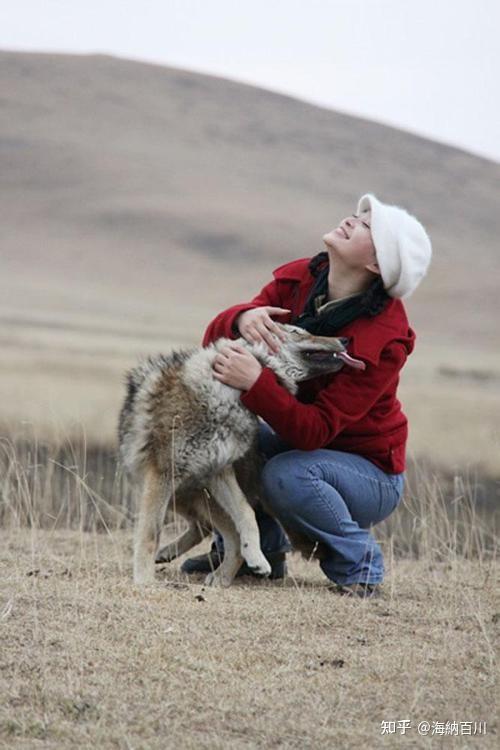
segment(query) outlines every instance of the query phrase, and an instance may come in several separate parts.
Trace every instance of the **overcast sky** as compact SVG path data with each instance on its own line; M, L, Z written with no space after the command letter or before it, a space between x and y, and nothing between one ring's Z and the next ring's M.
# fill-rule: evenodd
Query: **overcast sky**
M10 0L0 0L0 48L85 53L100 52L216 74L282 92L334 109L390 124L500 161L500 0L291 0Z

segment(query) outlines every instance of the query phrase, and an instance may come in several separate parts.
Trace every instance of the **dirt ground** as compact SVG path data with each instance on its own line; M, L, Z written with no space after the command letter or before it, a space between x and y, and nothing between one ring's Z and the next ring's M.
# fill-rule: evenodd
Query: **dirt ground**
M467 561L451 555L445 562L397 560L385 549L387 573L382 597L365 602L336 595L316 564L291 555L287 580L280 582L241 578L228 590L205 589L202 578L191 579L179 572L179 561L163 567L154 586L138 589L131 582L131 533L123 531L106 535L70 531L2 530L0 540L0 748L134 748L356 748L403 747L498 748L498 725L495 716L495 642L500 626L499 563L491 560ZM451 734L443 736L445 722L457 722ZM390 732L382 733L382 722L395 722Z

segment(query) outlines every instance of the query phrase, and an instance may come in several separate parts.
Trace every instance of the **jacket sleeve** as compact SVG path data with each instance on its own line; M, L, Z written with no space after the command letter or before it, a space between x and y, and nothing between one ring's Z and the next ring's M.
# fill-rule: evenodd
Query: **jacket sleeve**
M240 400L249 410L263 418L280 436L296 449L313 450L327 446L347 427L363 418L381 396L399 376L399 372L406 361L407 351L403 343L395 340L382 349L378 366L365 361L366 369L362 371L345 366L341 371L333 375L329 384L319 392L314 402L306 404L299 401L282 386L271 369L264 368L254 385L240 396Z
M234 339L239 338L240 334L233 326L238 315L247 310L263 306L282 306L278 287L278 283L275 279L262 288L262 289L251 301L233 306L222 312L215 317L208 326L203 337L202 345L206 346L221 337Z

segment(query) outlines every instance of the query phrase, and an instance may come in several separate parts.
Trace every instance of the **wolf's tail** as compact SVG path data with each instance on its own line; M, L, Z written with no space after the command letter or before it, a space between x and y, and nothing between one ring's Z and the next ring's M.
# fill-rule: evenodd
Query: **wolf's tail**
M118 438L120 458L127 472L133 473L141 469L144 462L144 448L147 441L147 432L144 424L140 424L139 413L138 396L145 377L143 369L139 366L126 372L125 377L126 395L119 415L118 426Z

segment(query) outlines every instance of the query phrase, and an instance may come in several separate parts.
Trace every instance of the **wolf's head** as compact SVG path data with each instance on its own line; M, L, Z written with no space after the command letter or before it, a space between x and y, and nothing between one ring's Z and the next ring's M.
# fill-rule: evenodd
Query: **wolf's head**
M297 391L297 383L319 375L336 372L346 365L361 370L365 369L365 363L350 356L347 351L349 340L345 338L316 336L299 327L288 324L276 323L286 334L285 340L280 343L280 347L278 352L270 354L265 344L256 344L251 347L253 352L262 364L274 370L285 387L293 394Z

